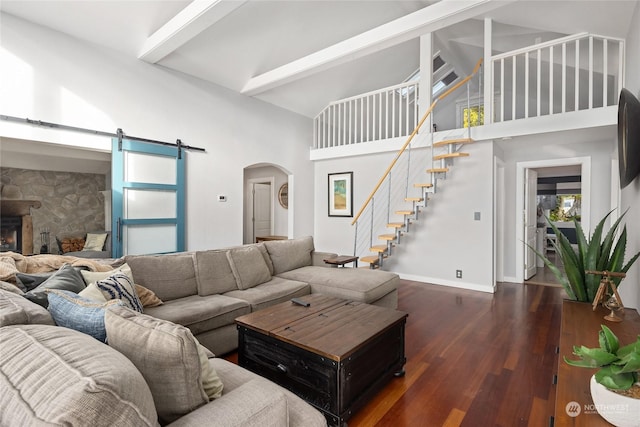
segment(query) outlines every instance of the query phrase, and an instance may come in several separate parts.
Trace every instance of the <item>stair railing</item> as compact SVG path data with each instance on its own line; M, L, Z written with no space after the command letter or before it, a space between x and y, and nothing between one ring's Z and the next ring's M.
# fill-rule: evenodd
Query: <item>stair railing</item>
M404 198L411 196L411 182L415 183L425 179L425 172L427 165L433 165L434 148L433 139L433 124L431 119L429 134L419 132L426 121L431 117L438 102L449 96L465 84L469 87L469 82L481 70L482 59L480 59L475 66L472 73L441 94L432 102L380 178L350 224L355 225L354 256L362 252L359 248L370 248L375 246L374 237L376 230L389 224L394 214L391 207L405 204ZM431 139L430 148L418 150L412 150L412 143L427 137ZM362 229L361 219L367 218L367 230ZM466 96L469 98L469 88ZM424 194L420 188L420 194Z

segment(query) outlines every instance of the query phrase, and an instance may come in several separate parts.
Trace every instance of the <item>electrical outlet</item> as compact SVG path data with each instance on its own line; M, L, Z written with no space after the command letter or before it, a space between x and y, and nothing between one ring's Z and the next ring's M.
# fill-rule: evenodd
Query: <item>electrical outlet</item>
M456 278L462 278L462 270L456 270Z

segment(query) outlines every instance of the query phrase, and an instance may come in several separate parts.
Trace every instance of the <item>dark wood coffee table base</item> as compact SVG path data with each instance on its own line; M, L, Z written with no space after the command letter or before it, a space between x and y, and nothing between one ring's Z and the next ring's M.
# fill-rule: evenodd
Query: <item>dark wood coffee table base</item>
M292 308L304 316L298 320L275 328L281 332L266 333L250 325L251 319L247 322L249 315L238 318L239 340L238 363L242 366L289 389L324 413L330 425L342 425L394 376L404 375L403 367L406 361L404 353L404 330L406 319L405 313L359 303L351 303L335 299L337 306L330 306L318 311L308 310L319 306L321 302L311 295L303 298L311 300L311 307ZM314 334L321 336L328 326L336 318L333 333L338 341L353 341L354 347L343 355L324 354L321 349L309 348L306 338L297 343L286 337L288 331L297 329L313 342L313 324L317 323ZM372 315L379 310L383 313L400 313L391 317L386 327L361 341L351 335L359 326L353 326L362 311ZM283 303L278 311L279 316L282 309L291 308L289 303ZM358 314L355 319L348 320L349 313ZM349 322L352 327L344 326L343 322ZM348 304L359 306L352 308ZM277 324L279 319L273 319Z

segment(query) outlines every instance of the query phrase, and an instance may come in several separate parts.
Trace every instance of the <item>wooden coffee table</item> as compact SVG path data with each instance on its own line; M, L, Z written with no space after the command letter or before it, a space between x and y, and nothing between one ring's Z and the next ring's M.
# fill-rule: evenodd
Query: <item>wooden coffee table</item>
M321 411L331 425L341 425L394 376L404 375L403 367L406 361L404 351L404 330L407 314L403 312L362 303L343 300L314 293L300 298L311 305L307 308L288 301L235 319L239 330L239 342L238 359L239 365L275 382L295 393Z

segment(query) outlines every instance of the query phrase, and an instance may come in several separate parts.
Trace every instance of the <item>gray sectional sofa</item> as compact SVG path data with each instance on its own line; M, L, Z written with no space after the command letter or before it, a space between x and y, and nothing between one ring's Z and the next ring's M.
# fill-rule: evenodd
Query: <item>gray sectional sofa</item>
M397 308L397 289L399 278L396 274L378 270L343 268L331 268L322 261L337 254L315 251L312 236L297 239L270 241L230 248L152 256L128 256L123 259L130 267L135 282L153 291L164 303L160 306L144 309L146 314L187 326L202 344L216 354L224 354L237 348L237 331L234 319L250 312L311 293L320 293L340 298L393 308Z
M135 283L152 291L164 302L157 306L145 306L143 314L127 308L117 299L95 304L99 319L104 322L108 345L78 330L56 326L49 311L24 297L21 290L5 281L0 284L0 425L38 426L42 425L145 426L325 426L326 422L321 413L289 391L211 353L222 354L237 348L236 317L302 295L318 293L395 308L397 304L398 275L365 269L329 268L322 260L335 254L316 252L311 237L285 241L275 241L223 249L152 256L128 256L113 263L113 268L128 264ZM73 292L54 290L55 296L72 298L83 312L94 309L91 302L83 301Z

